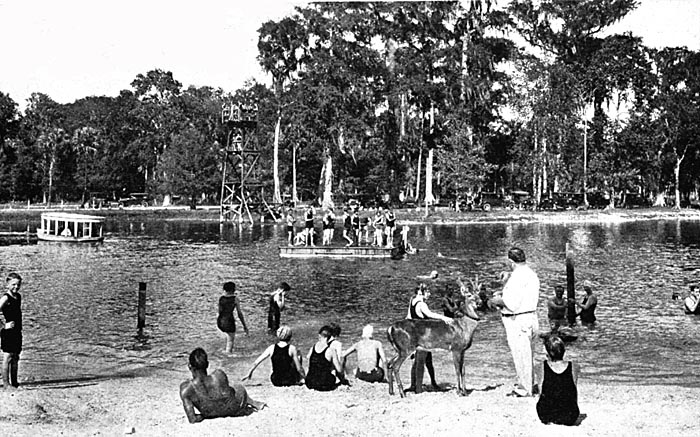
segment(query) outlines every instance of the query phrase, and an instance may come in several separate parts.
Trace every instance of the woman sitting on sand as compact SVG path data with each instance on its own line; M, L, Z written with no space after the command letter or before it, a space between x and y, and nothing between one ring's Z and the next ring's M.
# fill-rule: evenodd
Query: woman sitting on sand
M272 363L272 373L270 378L273 386L290 386L304 384L304 371L298 351L295 346L290 343L292 332L290 326L282 325L276 332L278 340L275 344L269 346L255 361L247 376L242 379L242 381L252 378L253 372L265 359L270 358Z
M336 374L342 381L342 368L337 353L333 348L329 347L329 342L332 336L332 328L328 326L324 326L319 330L318 341L310 349L308 354L309 368L306 378L306 385L308 388L320 391L330 391L335 389L339 383L336 379ZM334 369L336 373L333 373Z
M549 359L543 363L542 391L536 406L537 413L541 421L546 424L551 423L563 425L574 425L578 419L580 411L577 402L577 381L579 370L577 365L570 361L563 361L565 350L564 342L556 335L549 335L544 338L545 348Z

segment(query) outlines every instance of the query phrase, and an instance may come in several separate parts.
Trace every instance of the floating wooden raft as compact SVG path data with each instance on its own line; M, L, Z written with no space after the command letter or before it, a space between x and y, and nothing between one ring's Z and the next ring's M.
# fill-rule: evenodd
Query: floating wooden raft
M313 247L307 246L279 246L280 257L297 258L327 257L336 258L391 258L393 248L363 246L353 246L349 247L331 246L317 246Z

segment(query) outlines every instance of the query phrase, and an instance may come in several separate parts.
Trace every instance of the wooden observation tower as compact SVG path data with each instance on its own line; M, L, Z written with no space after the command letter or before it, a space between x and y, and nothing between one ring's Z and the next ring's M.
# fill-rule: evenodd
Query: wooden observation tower
M265 203L262 194L262 185L254 172L260 153L253 145L252 137L257 127L257 117L258 109L257 104L251 105L231 104L223 104L222 113L222 122L226 127L226 141L224 157L222 168L222 180L220 214L220 222L233 221L243 222L243 215L246 214L252 225L253 221L253 212L258 212Z

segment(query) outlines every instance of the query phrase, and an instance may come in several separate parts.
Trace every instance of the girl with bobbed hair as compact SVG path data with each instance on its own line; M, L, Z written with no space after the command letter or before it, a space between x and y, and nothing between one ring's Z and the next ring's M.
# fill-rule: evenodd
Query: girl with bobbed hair
M543 423L551 423L563 425L575 425L580 413L577 401L577 382L579 370L577 365L570 361L563 361L565 350L565 343L556 335L547 335L544 340L545 348L549 359L543 363L543 376L541 384L541 394L536 406L538 416Z
M224 294L219 298L218 307L217 327L226 334L227 340L225 350L226 353L231 353L233 349L234 345L236 329L236 320L234 314L235 310L247 335L249 331L241 308L239 299L236 293L236 287L234 282L225 282L223 286Z
M331 347L330 344L334 330L331 326L325 325L319 331L318 336L318 340L310 349L308 354L309 370L306 376L306 386L311 389L319 391L330 391L335 389L344 379L340 362L336 350Z

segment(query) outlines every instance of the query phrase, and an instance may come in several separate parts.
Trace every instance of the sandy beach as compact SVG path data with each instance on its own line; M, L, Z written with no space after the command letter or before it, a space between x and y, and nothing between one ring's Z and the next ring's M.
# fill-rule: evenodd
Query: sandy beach
M582 415L579 427L540 424L535 411L536 398L516 398L507 396L513 381L506 379L475 378L472 374L483 374L483 369L468 373L468 387L473 390L468 396L460 397L454 388L454 378L448 353L437 353L436 372L444 392L428 391L418 395L408 393L406 398L388 395L387 384L371 384L351 379L352 386L325 393L311 391L304 387L276 388L269 383L270 363L263 363L246 385L250 396L267 403L268 407L247 417L211 419L198 424L188 424L182 408L178 392L179 383L190 375L185 366L173 369L154 369L143 376L45 385L29 385L17 391L0 392L0 435L141 435L156 436L193 435L285 436L298 435L329 436L416 436L420 435L531 436L564 434L575 436L697 436L700 388L660 386L605 384L583 379L579 385L579 403ZM231 379L241 379L253 359L227 358L225 367L220 359L211 361L211 368L223 367ZM403 381L408 381L408 365L402 368ZM510 357L504 349L504 360Z

